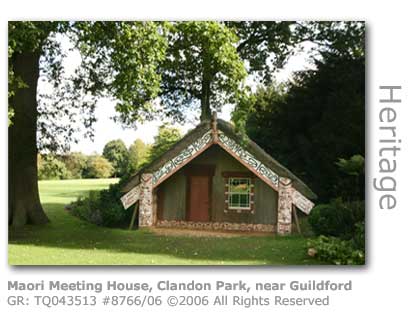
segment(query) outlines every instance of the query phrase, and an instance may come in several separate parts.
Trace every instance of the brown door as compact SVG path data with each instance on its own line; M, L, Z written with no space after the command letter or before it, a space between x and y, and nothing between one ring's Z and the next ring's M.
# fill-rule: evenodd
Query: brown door
M190 176L189 208L189 212L188 219L191 221L198 221L202 222L209 221L209 207L210 203L209 198L209 190L210 176Z

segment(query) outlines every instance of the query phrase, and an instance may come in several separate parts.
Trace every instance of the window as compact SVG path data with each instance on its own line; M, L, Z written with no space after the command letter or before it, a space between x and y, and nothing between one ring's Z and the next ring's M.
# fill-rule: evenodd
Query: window
M224 192L225 197L224 206L224 213L229 214L235 214L239 213L254 214L254 185L255 179L254 175L250 172L232 171L226 171L221 173L224 178L225 187Z
M251 209L251 203L250 199L251 189L251 178L236 178L230 177L232 178L228 178L228 209Z

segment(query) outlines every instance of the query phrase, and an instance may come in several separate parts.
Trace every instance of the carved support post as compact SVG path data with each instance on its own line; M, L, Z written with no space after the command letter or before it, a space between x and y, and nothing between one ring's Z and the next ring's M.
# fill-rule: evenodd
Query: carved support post
M139 204L139 226L143 227L144 226L153 226L153 185L152 174L146 173L141 176Z
M281 235L291 234L292 213L292 187L291 180L287 178L279 178L278 199L278 207L277 230L277 234Z

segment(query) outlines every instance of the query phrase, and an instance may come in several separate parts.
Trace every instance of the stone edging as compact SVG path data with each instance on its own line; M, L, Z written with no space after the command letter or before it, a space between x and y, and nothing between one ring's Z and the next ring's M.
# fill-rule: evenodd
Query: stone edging
M244 231L259 232L263 232L276 233L276 225L270 224L249 224L241 223L219 222L195 222L189 221L167 220L161 220L156 222L156 227L171 228L178 228L194 230L204 230L227 231Z

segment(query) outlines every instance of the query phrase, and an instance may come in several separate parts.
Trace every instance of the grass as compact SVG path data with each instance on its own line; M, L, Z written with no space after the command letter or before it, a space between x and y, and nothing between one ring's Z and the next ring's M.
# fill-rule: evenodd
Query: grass
M189 236L179 232L174 235L158 233L151 229L142 229L135 231L105 228L90 224L70 215L63 207L81 195L86 195L87 191L106 188L110 183L117 182L113 179L92 180L40 181L41 200L51 223L43 226L27 226L20 230L9 230L9 264L16 265L169 265L300 265L317 264L318 262L308 257L305 246L306 239L299 236L281 237L267 236L237 236L233 237L220 235Z

